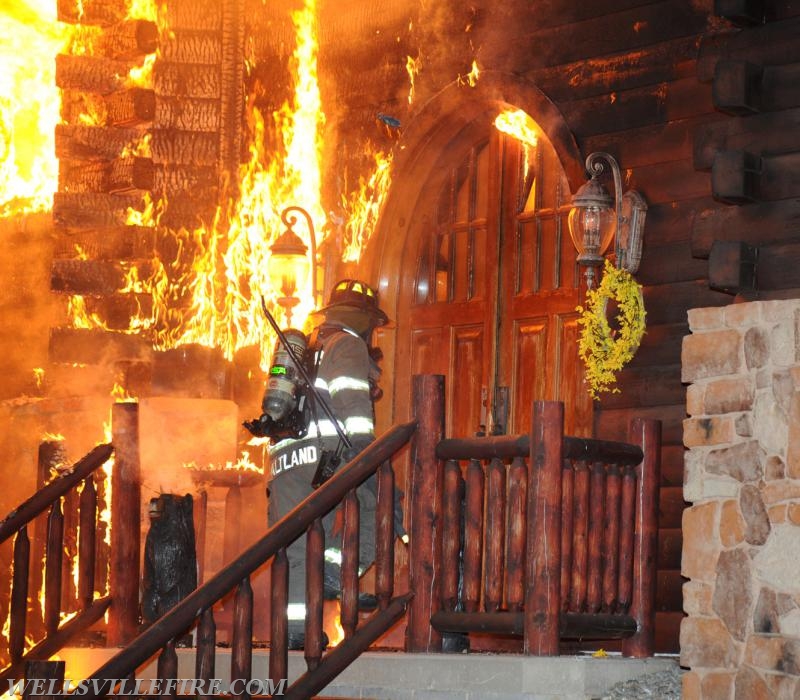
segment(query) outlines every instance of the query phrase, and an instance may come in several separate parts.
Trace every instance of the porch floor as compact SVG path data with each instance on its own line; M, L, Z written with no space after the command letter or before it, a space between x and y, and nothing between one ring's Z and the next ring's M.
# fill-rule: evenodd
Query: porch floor
M353 698L387 700L592 700L604 697L616 684L665 671L678 671L678 657L671 655L642 659L628 659L615 654L599 658L588 655L549 657L528 657L512 654L486 654L482 653L426 655L376 651L363 654L320 694L326 698ZM66 661L67 677L77 680L85 677L115 653L114 649L67 648L58 653ZM179 678L194 678L194 649L178 649ZM269 650L253 651L253 679L268 679ZM215 676L226 683L229 678L230 649L220 648L217 654ZM289 652L289 682L293 681L306 670L302 652ZM155 660L135 675L145 681L155 676ZM616 692L613 697L655 697L650 694L622 695Z

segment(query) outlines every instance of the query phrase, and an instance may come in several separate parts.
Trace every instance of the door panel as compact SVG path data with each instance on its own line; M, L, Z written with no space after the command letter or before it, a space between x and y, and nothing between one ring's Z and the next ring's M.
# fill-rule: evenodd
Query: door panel
M453 435L467 436L472 435L486 425L485 413L482 409L483 368L484 329L482 325L460 326L454 327L452 331L452 342L450 355L453 359L452 371L448 374L459 379L449 382L447 393L451 416L450 423Z
M565 225L569 204L567 181L554 151L544 137L533 149L487 126L486 138L465 148L462 160L451 164L449 173L437 172L439 185L423 196L421 220L432 222L420 230L418 263L408 311L412 372L437 372L447 376L447 435L470 436L484 424L487 430L517 433L530 431L532 401L540 399L565 401L567 430L573 434L591 434L591 402L582 384L583 370L578 358L576 312L581 293L574 251ZM511 396L507 416L490 404L486 397Z

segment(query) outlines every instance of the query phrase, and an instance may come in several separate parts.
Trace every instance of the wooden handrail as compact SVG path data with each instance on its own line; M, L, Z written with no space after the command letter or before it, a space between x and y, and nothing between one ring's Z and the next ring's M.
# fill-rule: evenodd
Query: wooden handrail
M93 680L100 682L112 679L125 678L171 640L188 630L193 621L283 548L303 534L313 521L324 516L341 502L347 492L359 486L377 470L379 466L406 444L416 429L416 421L395 426L382 435L271 528L257 541L205 583L190 594L96 671L87 680L91 689ZM85 700L99 696L90 692L83 696Z
M436 446L436 457L443 460L464 460L469 459L488 460L496 458L505 459L528 456L530 452L530 434L459 438L442 439ZM563 436L563 458L576 460L599 461L624 465L637 465L643 460L642 449L636 445L619 442L569 436Z
M15 534L18 530L47 509L59 498L67 493L108 460L114 450L112 444L102 444L97 446L62 475L45 485L13 511L0 523L0 544Z

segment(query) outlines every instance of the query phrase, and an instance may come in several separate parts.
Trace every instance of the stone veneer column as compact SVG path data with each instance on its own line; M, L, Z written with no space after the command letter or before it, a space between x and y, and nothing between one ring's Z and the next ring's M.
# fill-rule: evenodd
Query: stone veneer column
M689 579L683 587L685 617L680 632L681 664L689 669L683 684L685 698L743 699L800 697L800 448L800 300L755 302L689 310L690 335L684 338L682 350L682 380L688 384L684 441L685 447L684 498L691 503L683 515L682 573Z

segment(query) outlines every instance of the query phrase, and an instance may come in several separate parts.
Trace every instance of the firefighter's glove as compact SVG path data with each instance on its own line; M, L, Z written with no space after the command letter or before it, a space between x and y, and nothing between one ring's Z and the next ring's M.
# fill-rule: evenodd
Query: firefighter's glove
M270 434L269 418L266 414L262 414L259 418L243 422L243 427L247 429L254 437L268 437Z

